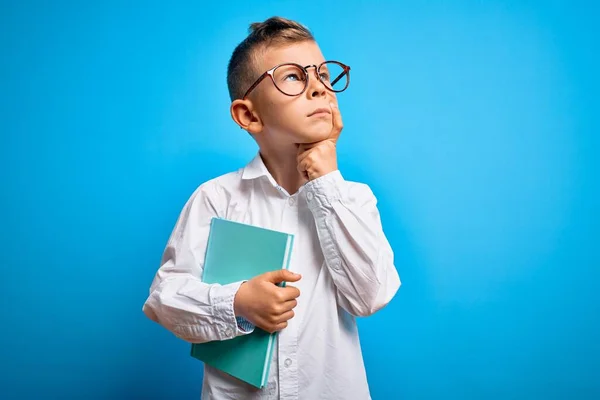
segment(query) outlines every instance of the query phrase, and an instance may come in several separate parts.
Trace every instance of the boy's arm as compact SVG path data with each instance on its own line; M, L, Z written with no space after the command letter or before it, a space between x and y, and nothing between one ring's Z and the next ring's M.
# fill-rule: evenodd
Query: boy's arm
M161 264L151 284L149 295L143 307L143 312L152 320L158 323L182 339L192 343L199 343L217 340L225 340L251 332L253 327L240 318L236 318L234 311L234 298L242 282L238 282L226 285L208 284L201 281L205 254L211 219L219 214L220 208L217 188L213 181L200 187L187 202L168 241L162 257Z
M368 316L387 305L400 287L400 279L394 264L392 249L382 229L376 198L369 187L363 184L352 184L344 180L338 169L306 183L302 192L314 217L318 235L327 266L336 287L338 301L342 307L355 316Z

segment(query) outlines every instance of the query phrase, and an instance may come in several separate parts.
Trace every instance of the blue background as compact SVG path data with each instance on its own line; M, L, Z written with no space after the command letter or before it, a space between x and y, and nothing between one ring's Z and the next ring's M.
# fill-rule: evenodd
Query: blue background
M543 2L309 2L138 2L3 2L0 9L1 255L0 398L198 399L203 368L188 355L189 346L143 316L141 309L167 239L184 202L200 182L244 166L256 152L256 144L230 120L225 79L226 65L234 46L245 37L249 23L277 15L299 20L313 31L327 57L352 65L352 86L339 98L345 125L339 144L340 168L347 179L368 182L379 199L384 228L392 244L403 285L395 299L382 312L358 322L373 399L600 399L600 255L599 110L598 9L591 3Z

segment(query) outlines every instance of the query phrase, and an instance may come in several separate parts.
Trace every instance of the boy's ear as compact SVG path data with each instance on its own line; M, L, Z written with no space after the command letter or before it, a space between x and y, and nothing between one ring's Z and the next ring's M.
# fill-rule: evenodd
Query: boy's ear
M237 124L243 129L252 134L257 134L262 132L263 126L262 122L259 117L257 112L254 110L251 100L246 100L236 99L231 103L230 110L232 118L236 124Z

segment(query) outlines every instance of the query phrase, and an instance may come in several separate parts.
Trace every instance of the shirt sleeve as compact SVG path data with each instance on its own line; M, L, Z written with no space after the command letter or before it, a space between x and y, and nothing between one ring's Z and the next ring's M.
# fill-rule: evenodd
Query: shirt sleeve
M241 330L234 312L234 298L242 282L237 282L225 285L203 283L201 279L211 219L220 215L221 208L218 189L213 181L209 181L198 188L186 203L169 238L158 269L151 284L148 297L143 306L143 311L147 317L161 325L181 339L191 343L201 343L210 341L230 339L253 331L253 326L244 324Z
M338 303L348 312L356 316L368 316L379 310L389 303L401 285L400 279L394 264L393 252L383 230L377 205L377 200L368 185L345 181L340 171L337 170L306 183L301 195L305 197L309 208L313 214L320 243L328 269L336 286Z

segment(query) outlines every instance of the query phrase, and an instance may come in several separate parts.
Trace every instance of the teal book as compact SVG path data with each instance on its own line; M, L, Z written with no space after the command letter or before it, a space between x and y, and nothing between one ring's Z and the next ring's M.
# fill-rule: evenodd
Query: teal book
M250 279L258 275L279 269L288 269L292 252L294 236L291 234L215 217L211 223L205 258L202 280L207 283L227 284ZM263 388L267 381L277 333L270 334L256 326L252 333L227 340L191 344L191 356L209 365L258 388Z

